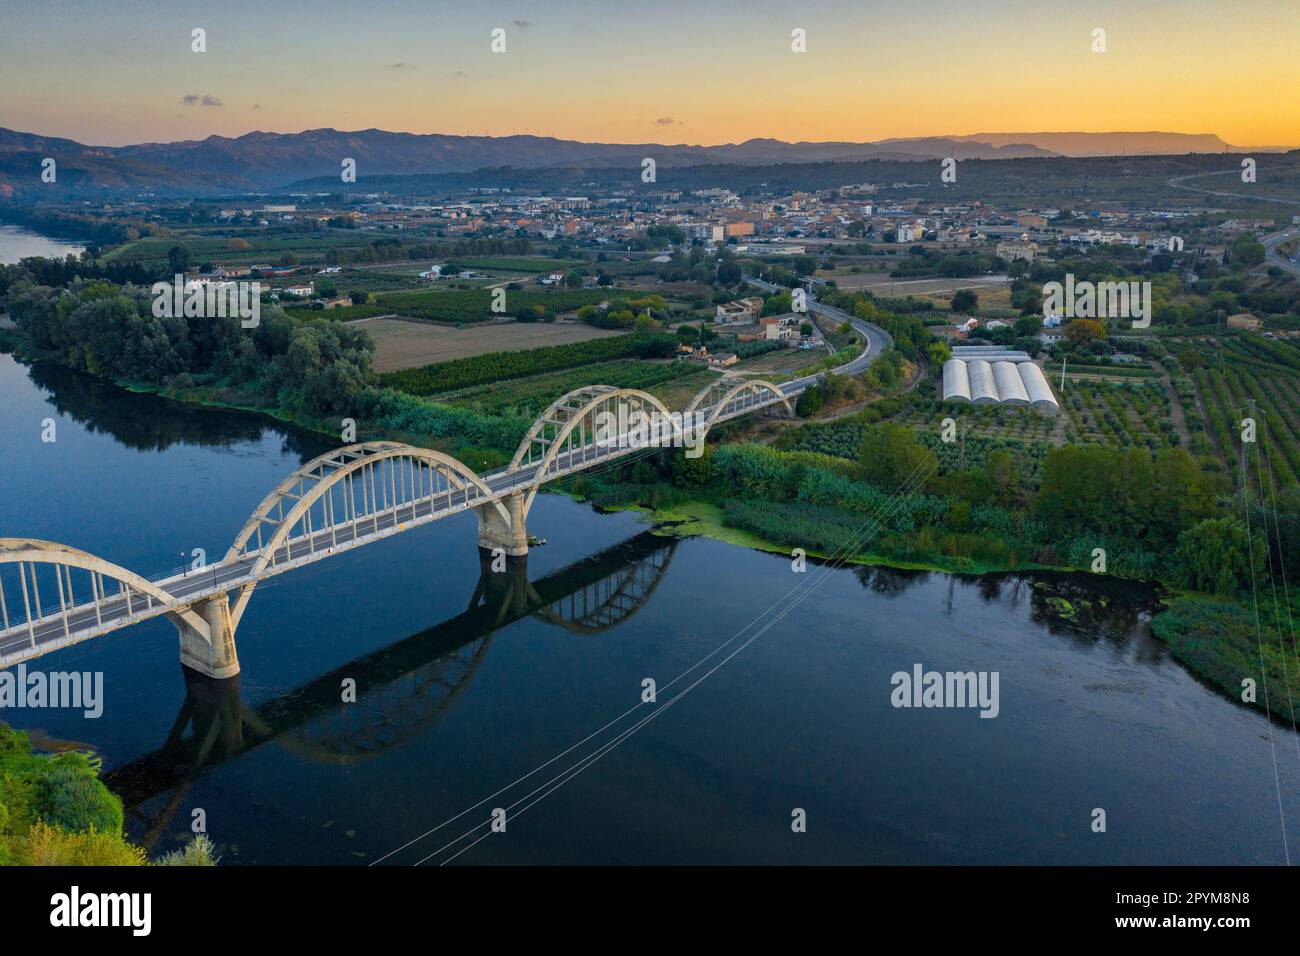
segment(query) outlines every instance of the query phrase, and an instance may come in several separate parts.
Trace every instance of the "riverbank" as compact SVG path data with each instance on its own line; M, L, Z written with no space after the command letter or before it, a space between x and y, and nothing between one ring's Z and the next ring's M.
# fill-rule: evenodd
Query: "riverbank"
M1163 609L1151 617L1151 631L1192 674L1233 701L1265 713L1281 725L1293 727L1300 716L1300 661L1283 636L1300 607L1276 606L1271 600L1247 605L1242 601L1170 587L1167 583L1102 574L1102 579L1150 586ZM677 538L702 536L734 546L795 558L791 546L727 524L723 507L706 501L681 501L659 508L638 504L603 506L601 510L643 513L659 535ZM913 561L870 550L847 554L804 550L805 556L815 562L963 575L1031 572L1092 573L1089 568L1028 562L1010 563L973 563L966 559ZM1077 610L1067 597L1049 597L1048 601L1066 619ZM1278 641L1263 640L1271 618L1275 619ZM566 492L580 501L587 498Z

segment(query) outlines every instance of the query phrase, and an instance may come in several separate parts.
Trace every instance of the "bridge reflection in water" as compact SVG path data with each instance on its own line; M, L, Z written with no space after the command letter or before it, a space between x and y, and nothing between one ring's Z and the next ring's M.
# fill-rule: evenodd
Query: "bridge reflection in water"
M577 634L597 634L618 626L644 606L668 569L678 541L648 531L533 582L527 578L527 557L508 560L506 570L494 573L490 555L481 555L480 578L464 612L388 647L348 663L291 692L252 708L242 701L239 676L216 680L184 667L186 697L161 748L108 772L104 783L120 796L142 844L150 850L168 827L191 784L205 771L273 741L308 762L351 766L385 752L418 735L435 722L468 685L498 629L532 615ZM347 677L356 681L356 703L342 703L342 684Z

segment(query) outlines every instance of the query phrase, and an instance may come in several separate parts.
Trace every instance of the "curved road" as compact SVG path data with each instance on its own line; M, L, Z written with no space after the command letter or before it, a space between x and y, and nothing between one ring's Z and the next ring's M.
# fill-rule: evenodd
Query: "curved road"
M854 329L863 335L866 346L861 354L849 362L830 371L840 374L855 375L866 370L878 356L893 345L892 336L876 325L857 318L842 310L819 302L809 293L808 307L811 311L836 323L849 322ZM822 372L790 380L780 385L780 389L787 395L799 393L822 378L827 372ZM761 290L771 293L782 291L784 287L749 276L741 276L745 282Z
M1211 190L1185 184L1186 180L1212 176L1220 176L1238 174L1239 170L1229 170L1192 174L1172 178L1167 181L1167 185L1175 188L1193 191L1208 195L1300 206L1300 200L1271 196L1254 195L1247 193ZM1300 275L1300 264L1282 254L1277 247L1290 240L1300 238L1300 226L1294 225L1277 232L1260 237L1260 242L1265 246L1267 264L1277 266L1295 275Z

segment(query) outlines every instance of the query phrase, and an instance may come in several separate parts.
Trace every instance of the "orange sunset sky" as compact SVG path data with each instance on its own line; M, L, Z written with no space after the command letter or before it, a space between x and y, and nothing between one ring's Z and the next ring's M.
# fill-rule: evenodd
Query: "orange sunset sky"
M764 136L787 140L856 140L982 132L1148 130L1213 133L1238 146L1300 146L1300 86L1295 79L1300 42L1300 0L1202 0L893 2L580 2L514 3L361 2L91 3L54 0L20 5L6 1L0 41L0 126L106 145L324 127L502 135L527 132L593 141L717 144ZM494 55L489 47L493 27L506 29L507 52ZM192 28L207 30L207 53L190 52ZM790 31L807 30L807 53L791 52ZM1091 31L1106 29L1107 52L1091 52Z

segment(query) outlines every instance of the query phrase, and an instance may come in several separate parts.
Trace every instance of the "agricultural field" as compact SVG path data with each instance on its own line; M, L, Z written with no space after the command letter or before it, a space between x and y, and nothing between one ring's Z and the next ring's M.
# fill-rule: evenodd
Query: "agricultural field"
M670 357L676 349L677 338L664 333L633 333L517 351L498 351L391 372L381 376L382 384L419 396L440 394L517 379L528 378L538 374L573 369L582 371L594 364L628 358L645 359ZM589 378L581 384L598 384Z
M254 234L240 237L198 237L190 235L163 237L146 237L123 244L105 252L101 258L106 262L139 262L149 266L165 266L168 261L168 251L176 245L186 248L194 265L211 260L227 265L277 264L287 254L302 263L324 264L326 251L337 248L355 248L368 245L374 236L348 231L319 233Z
M562 269L572 269L586 264L585 260L541 257L499 257L453 258L451 261L465 269L490 273L510 273L533 274Z
M1295 484L1300 473L1300 350L1292 345L1252 336L1227 338L1217 347L1204 351L1208 364L1191 372L1200 401L1205 409L1205 434L1238 488L1244 483L1241 463L1243 419L1253 418L1256 424L1257 460L1252 453L1250 468L1253 490L1263 494L1276 487ZM1256 459L1264 479L1256 477Z
M925 432L936 431L943 418L952 417L959 423L966 421L968 429L967 434L985 438L1008 439L1030 443L1051 441L1058 423L1058 416L1045 415L1031 408L999 406L974 406L945 403L938 400L917 397L893 420Z
M579 323L479 323L461 328L400 319L373 318L358 320L353 324L368 331L375 344L374 368L378 373L385 373L440 362L513 349L526 349L606 338L621 334L616 330L605 330Z
M1161 372L1146 365L1102 364L1092 364L1070 361L1064 367L1068 379L1081 378L1099 378L1120 381L1148 379L1161 377ZM1045 375L1055 382L1059 380L1062 367L1060 362L1046 361L1042 366Z
M1139 446L1155 449L1179 445L1178 435L1172 419L1169 399L1162 380L1115 382L1085 378L1070 378L1064 393L1057 396L1062 403L1061 415L1067 416L1064 432L1066 441L1071 444L1105 444L1125 448Z
M995 285L985 283L977 283L973 280L956 279L955 290L966 288L977 293L978 300L974 313L998 312L1012 309L1010 283ZM897 287L901 290L899 294L906 295L916 294L916 298L930 301L940 308L947 309L955 292L951 286L940 291L921 294L910 292L904 281L900 280ZM919 280L932 283L939 280Z
M964 441L944 442L939 429L940 417L930 419L925 409L933 409L936 403L910 395L884 400L869 406L861 413L834 421L805 425L789 432L778 441L777 447L787 450L808 451L854 460L858 458L860 444L868 426L878 420L887 420L902 424L911 423L922 443L934 453L939 462L939 474L951 474L964 469L984 469L990 453L1001 450L1009 452L1019 479L1031 488L1037 486L1041 477L1042 462L1051 444L1042 440L1025 440L1017 436L992 437L980 433L980 428L969 429ZM890 414L901 408L901 413Z
M416 291L380 294L373 303L390 313L419 320L454 323L490 322L497 316L492 312L493 294L488 289L462 291ZM535 316L544 313L556 314L573 311L586 304L596 304L612 297L609 289L559 290L551 292L529 291L511 291L506 294L504 315Z

